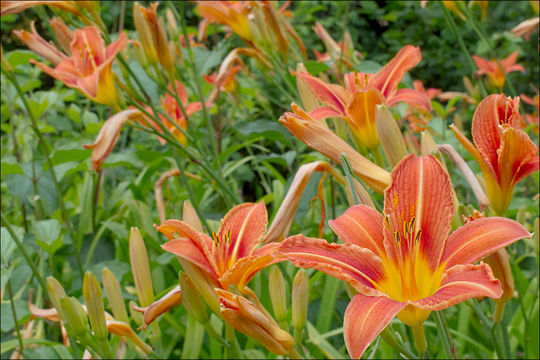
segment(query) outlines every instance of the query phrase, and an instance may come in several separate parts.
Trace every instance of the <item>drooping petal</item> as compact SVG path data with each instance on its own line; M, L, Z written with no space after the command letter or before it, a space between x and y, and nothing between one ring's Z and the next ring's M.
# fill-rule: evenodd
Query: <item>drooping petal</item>
M380 90L380 91L386 99L390 98L397 92L397 87L406 73L421 61L421 53L420 48L410 45L405 45L394 58L369 79L369 85L375 87Z
M530 237L530 233L520 224L516 221L500 217L490 217L477 219L462 226L452 233L447 241L441 263L446 262L447 268L460 264L467 264L472 263L522 238Z
M240 258L251 255L266 231L268 222L266 208L263 201L258 203L246 203L236 206L227 213L222 221L218 234L219 239L224 239L230 232L230 244L228 248L228 255L233 261Z
M336 161L340 162L339 155L344 152L346 153L354 172L372 188L378 192L382 192L390 182L390 175L388 172L374 164L354 150L353 148L340 138L329 129L312 118L295 104L292 105L294 113L286 113L280 118L280 122L286 126L291 133L309 146L326 156Z
M187 238L192 240L201 251L211 265L214 270L218 268L215 262L211 251L212 247L213 241L210 237L203 233L199 232L185 222L173 219L169 219L161 223L159 226L155 225L156 230L162 233L170 240L174 238Z
M444 273L440 289L431 296L416 301L412 304L424 310L438 311L471 298L481 296L486 296L494 298L499 298L502 294L502 289L499 280L495 279L490 268L487 264L483 263L478 265L466 264L468 265L457 265L450 268Z
M339 93L338 93L322 80L311 75L307 73L299 72L295 75L301 78L304 82L310 89L317 98L323 103L329 107L342 114L346 113L345 112L345 99L342 98Z
M418 248L432 270L437 268L443 252L446 240L451 229L451 220L454 214L453 191L448 173L444 170L436 158L430 155L423 157L409 155L400 162L392 172L392 183L385 192L385 213L388 218L388 224L384 228L385 249L398 259L406 257Z
M142 329L145 330L148 326L151 323L159 316L164 313L169 311L173 307L181 303L182 301L182 291L179 285L177 285L161 298L150 305L146 307L139 307L133 306L134 311L143 312L143 322Z
M46 59L56 66L62 62L67 59L67 56L56 48L56 47L42 38L37 32L34 25L35 21L31 21L31 32L24 30L13 30L13 34L14 34L29 48L33 51Z
M416 90L410 89L400 89L389 99L387 99L387 105L391 106L396 103L400 102L404 102L412 106L414 106L427 111L431 111L431 106L429 98L423 93Z
M473 59L475 62L478 69L476 73L477 74L479 75L493 73L497 70L497 65L492 62L477 55L472 55Z
M255 274L264 268L278 262L285 261L287 258L277 256L276 252L279 247L280 243L269 243L255 250L251 256L243 257L236 261L234 265L223 274L219 280L222 287L227 290L230 284L235 284L239 290L242 290Z
M198 266L202 269L207 272L217 280L217 276L209 261L202 251L195 243L192 239L186 238L177 238L177 239L169 241L161 246L164 250L170 252L187 260Z
M380 296L384 294L375 288L377 282L384 280L386 275L383 272L381 259L370 250L356 245L346 245L333 243L329 244L325 240L305 237L300 234L285 239L281 244L279 252L285 255L295 266L303 268L315 268L339 279L349 282L356 290L367 295L376 296Z
M366 205L358 205L350 208L342 215L336 219L329 221L329 225L338 236L345 244L350 245L354 244L369 249L380 256L385 254L382 231L383 227L383 215L376 210Z
M381 296L367 296L360 294L356 294L349 304L345 312L343 329L345 342L349 355L354 359L359 359L370 344L391 321L407 304L389 299L389 298Z

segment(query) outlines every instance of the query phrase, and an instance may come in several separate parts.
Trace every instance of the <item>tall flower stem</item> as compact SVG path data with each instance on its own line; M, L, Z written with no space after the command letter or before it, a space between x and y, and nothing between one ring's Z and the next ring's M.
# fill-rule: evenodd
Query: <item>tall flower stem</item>
M7 287L9 294L10 301L12 314L13 316L17 337L19 344L20 347L18 351L22 359L23 357L24 359L23 349L24 347L23 342L18 323L14 301L13 296L12 288L11 284L11 280L8 280Z
M423 326L421 323L420 325L412 327L412 329L414 337L415 346L421 358L424 358L427 350L427 344L424 331Z
M76 244L75 256L77 264L81 277L84 275L80 253L80 238L77 237L68 218L61 190L51 158L46 142L37 125L37 121L21 88L14 74L12 74L2 69L2 72L15 87L18 94L25 107L32 124L32 128L38 138L40 146L47 162L56 191L59 206L66 229L71 238Z
M236 340L235 330L230 324L226 323L225 324L225 333L226 339L229 343L231 347L224 349L226 350L224 358L238 359L242 359L241 349L240 348L237 339Z
M443 13L446 21L457 40L463 52L465 53L467 61L471 69L471 73L474 73L476 67L471 55L468 50L462 38L457 29L457 27L454 21L445 6L442 2L437 2ZM479 82L481 89L483 98L488 95L487 91L483 82Z

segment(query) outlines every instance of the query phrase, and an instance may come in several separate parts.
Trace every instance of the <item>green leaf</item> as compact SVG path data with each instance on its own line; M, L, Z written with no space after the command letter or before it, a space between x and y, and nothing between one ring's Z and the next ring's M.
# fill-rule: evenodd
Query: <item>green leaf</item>
M532 315L529 320L527 324L525 333L526 339L526 358L534 359L538 359L540 356L539 344L540 344L538 340L540 335L539 330L539 325L540 321L539 314L539 302L538 297L534 304Z
M6 55L6 58L11 66L14 68L18 67L21 65L26 65L29 63L30 59L34 59L38 60L38 57L32 51L28 50L16 50L11 52Z
M11 163L7 161L4 159L2 159L1 166L1 172L2 176L9 174L22 174L24 173L22 169L18 163Z
M0 305L1 309L1 320L0 327L3 333L8 332L14 329L15 323L11 307L11 303L9 301ZM30 311L29 313L27 301L23 300L14 300L14 305L19 325L23 324L30 316Z
M59 222L55 219L51 219L47 220L41 220L34 223L34 230L36 237L36 241L38 245L52 255L62 246L61 229Z

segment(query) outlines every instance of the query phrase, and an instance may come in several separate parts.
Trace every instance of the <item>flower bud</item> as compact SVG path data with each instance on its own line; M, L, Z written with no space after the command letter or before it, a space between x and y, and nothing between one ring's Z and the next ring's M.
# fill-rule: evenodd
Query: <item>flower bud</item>
M104 305L102 295L101 287L97 279L93 273L87 271L84 276L83 283L83 294L87 308L88 315L93 332L98 340L102 340L107 339L108 334L106 324Z
M292 289L292 325L294 329L299 331L303 329L306 323L307 313L309 301L309 279L307 274L304 269L299 269L294 279Z
M276 319L280 325L286 323L287 315L287 299L285 287L285 281L279 267L274 266L270 269L269 278L269 291L274 312Z
M114 317L118 320L128 323L129 321L123 297L121 288L117 280L112 271L106 267L102 269L102 276L103 286L109 302L109 306L111 307Z
M256 306L251 302L245 298L228 292L221 289L216 289L216 292L219 297L221 312L226 321L239 331L256 339L271 352L278 355L284 355L288 354L293 350L294 344L294 340L290 334L279 327L273 319L269 318Z
M396 121L388 109L387 105L376 105L375 116L375 122L380 141L388 162L393 169L402 158L408 155L406 144L399 127Z
M146 62L144 65L153 65L157 63L157 54L149 24L146 21L143 15L143 9L137 1L133 5L133 18L136 30L137 30L143 51L144 51Z
M310 89L303 78L297 75L296 80L297 89L302 103L304 108L308 113L312 111L321 106L319 101ZM296 68L296 73L308 73L307 69L303 63L299 62Z
M133 301L129 301L128 307L131 317L139 327L140 326L143 324L143 316L139 310L135 310L138 308L137 304Z
M170 53L166 36L164 31L157 17L157 8L159 3L155 2L148 8L141 7L140 10L142 13L150 31L156 51L158 59L160 63L165 70L170 73L174 70L174 64Z
M171 9L167 7L166 14L166 22L168 34L171 39L175 41L178 39L179 31L177 23L174 15Z
M49 276L46 280L47 287L49 294L49 298L56 309L61 318L65 320L66 318L63 312L62 307L60 300L61 298L66 296L65 290L59 282L53 277Z
M63 50L67 53L71 53L71 44L74 38L74 34L64 22L59 18L56 17L49 21L49 22L55 33L56 38L57 42Z
M262 9L265 19L265 25L270 28L274 36L275 42L278 50L282 55L286 62L289 44L283 28L279 22L275 9L272 2L262 3Z
M493 276L501 282L503 293L499 299L494 299L499 308L503 306L498 304L503 304L512 299L514 291L514 282L512 274L507 251L503 248L484 259L484 260L490 267L493 273ZM498 322L502 320L502 310L498 313L496 310L494 322Z
M83 308L76 298L72 297L63 296L60 300L60 304L61 308L66 320L66 324L73 333L75 337L82 338L86 336L90 333L90 329L88 325L88 321L87 316Z
M143 240L137 227L132 227L131 230L129 242L129 249L131 266L140 306L148 306L154 301L154 295L147 253Z
M179 280L180 286L184 296L184 305L188 312L192 314L199 323L204 324L208 322L209 318L206 309L206 307L199 293L186 273L182 272L179 275Z

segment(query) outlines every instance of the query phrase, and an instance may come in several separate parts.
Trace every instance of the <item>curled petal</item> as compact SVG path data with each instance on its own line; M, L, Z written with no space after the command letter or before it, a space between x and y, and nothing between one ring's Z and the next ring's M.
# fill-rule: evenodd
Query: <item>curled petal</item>
M495 279L489 266L484 263L477 265L468 264L466 265L457 265L449 269L444 273L442 282L440 288L431 296L415 301L413 305L424 310L436 311L441 310L471 298L481 296L486 296L498 299L502 294L502 289L499 280Z
M329 221L329 225L338 236L345 244L350 245L354 244L368 249L380 256L385 253L383 242L383 236L381 230L383 227L383 215L371 207L364 205L358 205L350 208L342 215L336 219Z
M343 326L345 343L350 356L354 359L359 359L367 348L376 337L407 304L389 299L390 298L379 296L367 296L360 294L356 294L353 298L346 309Z
M245 286L257 272L272 264L286 260L284 257L277 256L276 251L279 246L279 243L269 243L255 250L251 256L243 257L236 261L236 263L228 270L227 270L219 280L219 281L223 289L228 289L230 284L235 284L241 292Z
M135 311L143 312L143 322L142 329L145 330L149 324L153 322L158 316L168 311L173 307L181 303L182 299L182 292L179 285L177 285L161 298L150 305L146 307L133 307Z
M83 146L88 149L94 149L91 157L94 170L98 170L103 162L107 157L116 143L121 130L125 122L131 118L143 115L139 110L129 109L120 112L114 115L107 120L100 130L93 144Z
M67 56L60 51L53 45L42 38L37 32L34 25L35 21L31 21L31 32L24 30L14 30L13 32L26 46L39 55L51 62L55 66L67 59Z
M170 219L163 222L158 226L154 224L155 229L160 232L164 235L170 240L179 237L191 239L207 258L212 258L211 254L212 240L209 236L194 229L191 225L186 222L174 219Z
M431 106L429 98L425 94L415 90L411 89L399 89L392 98L387 100L387 105L390 106L396 103L400 102L404 102L412 106L414 106L427 111L431 111Z
M356 290L367 295L376 296L380 296L384 294L376 289L376 284L386 278L386 276L383 271L381 259L370 250L354 245L346 245L333 243L329 244L325 240L305 237L302 235L295 235L284 240L279 248L279 252L286 256L295 266L303 268L314 268L319 270L339 279L349 282Z
M387 100L396 94L397 88L403 77L407 72L421 61L421 53L420 48L410 45L406 45L398 52L394 58L369 79L369 85L375 87L380 90L380 91Z
M532 236L523 226L516 221L500 217L491 217L489 218L481 218L468 223L459 228L451 234L447 241L441 263L446 262L446 267L449 268L455 265L472 263L520 239Z
M301 78L319 100L329 107L342 114L346 113L345 112L345 100L339 93L335 92L333 88L320 79L313 76L307 73L301 72L297 72L296 76Z

